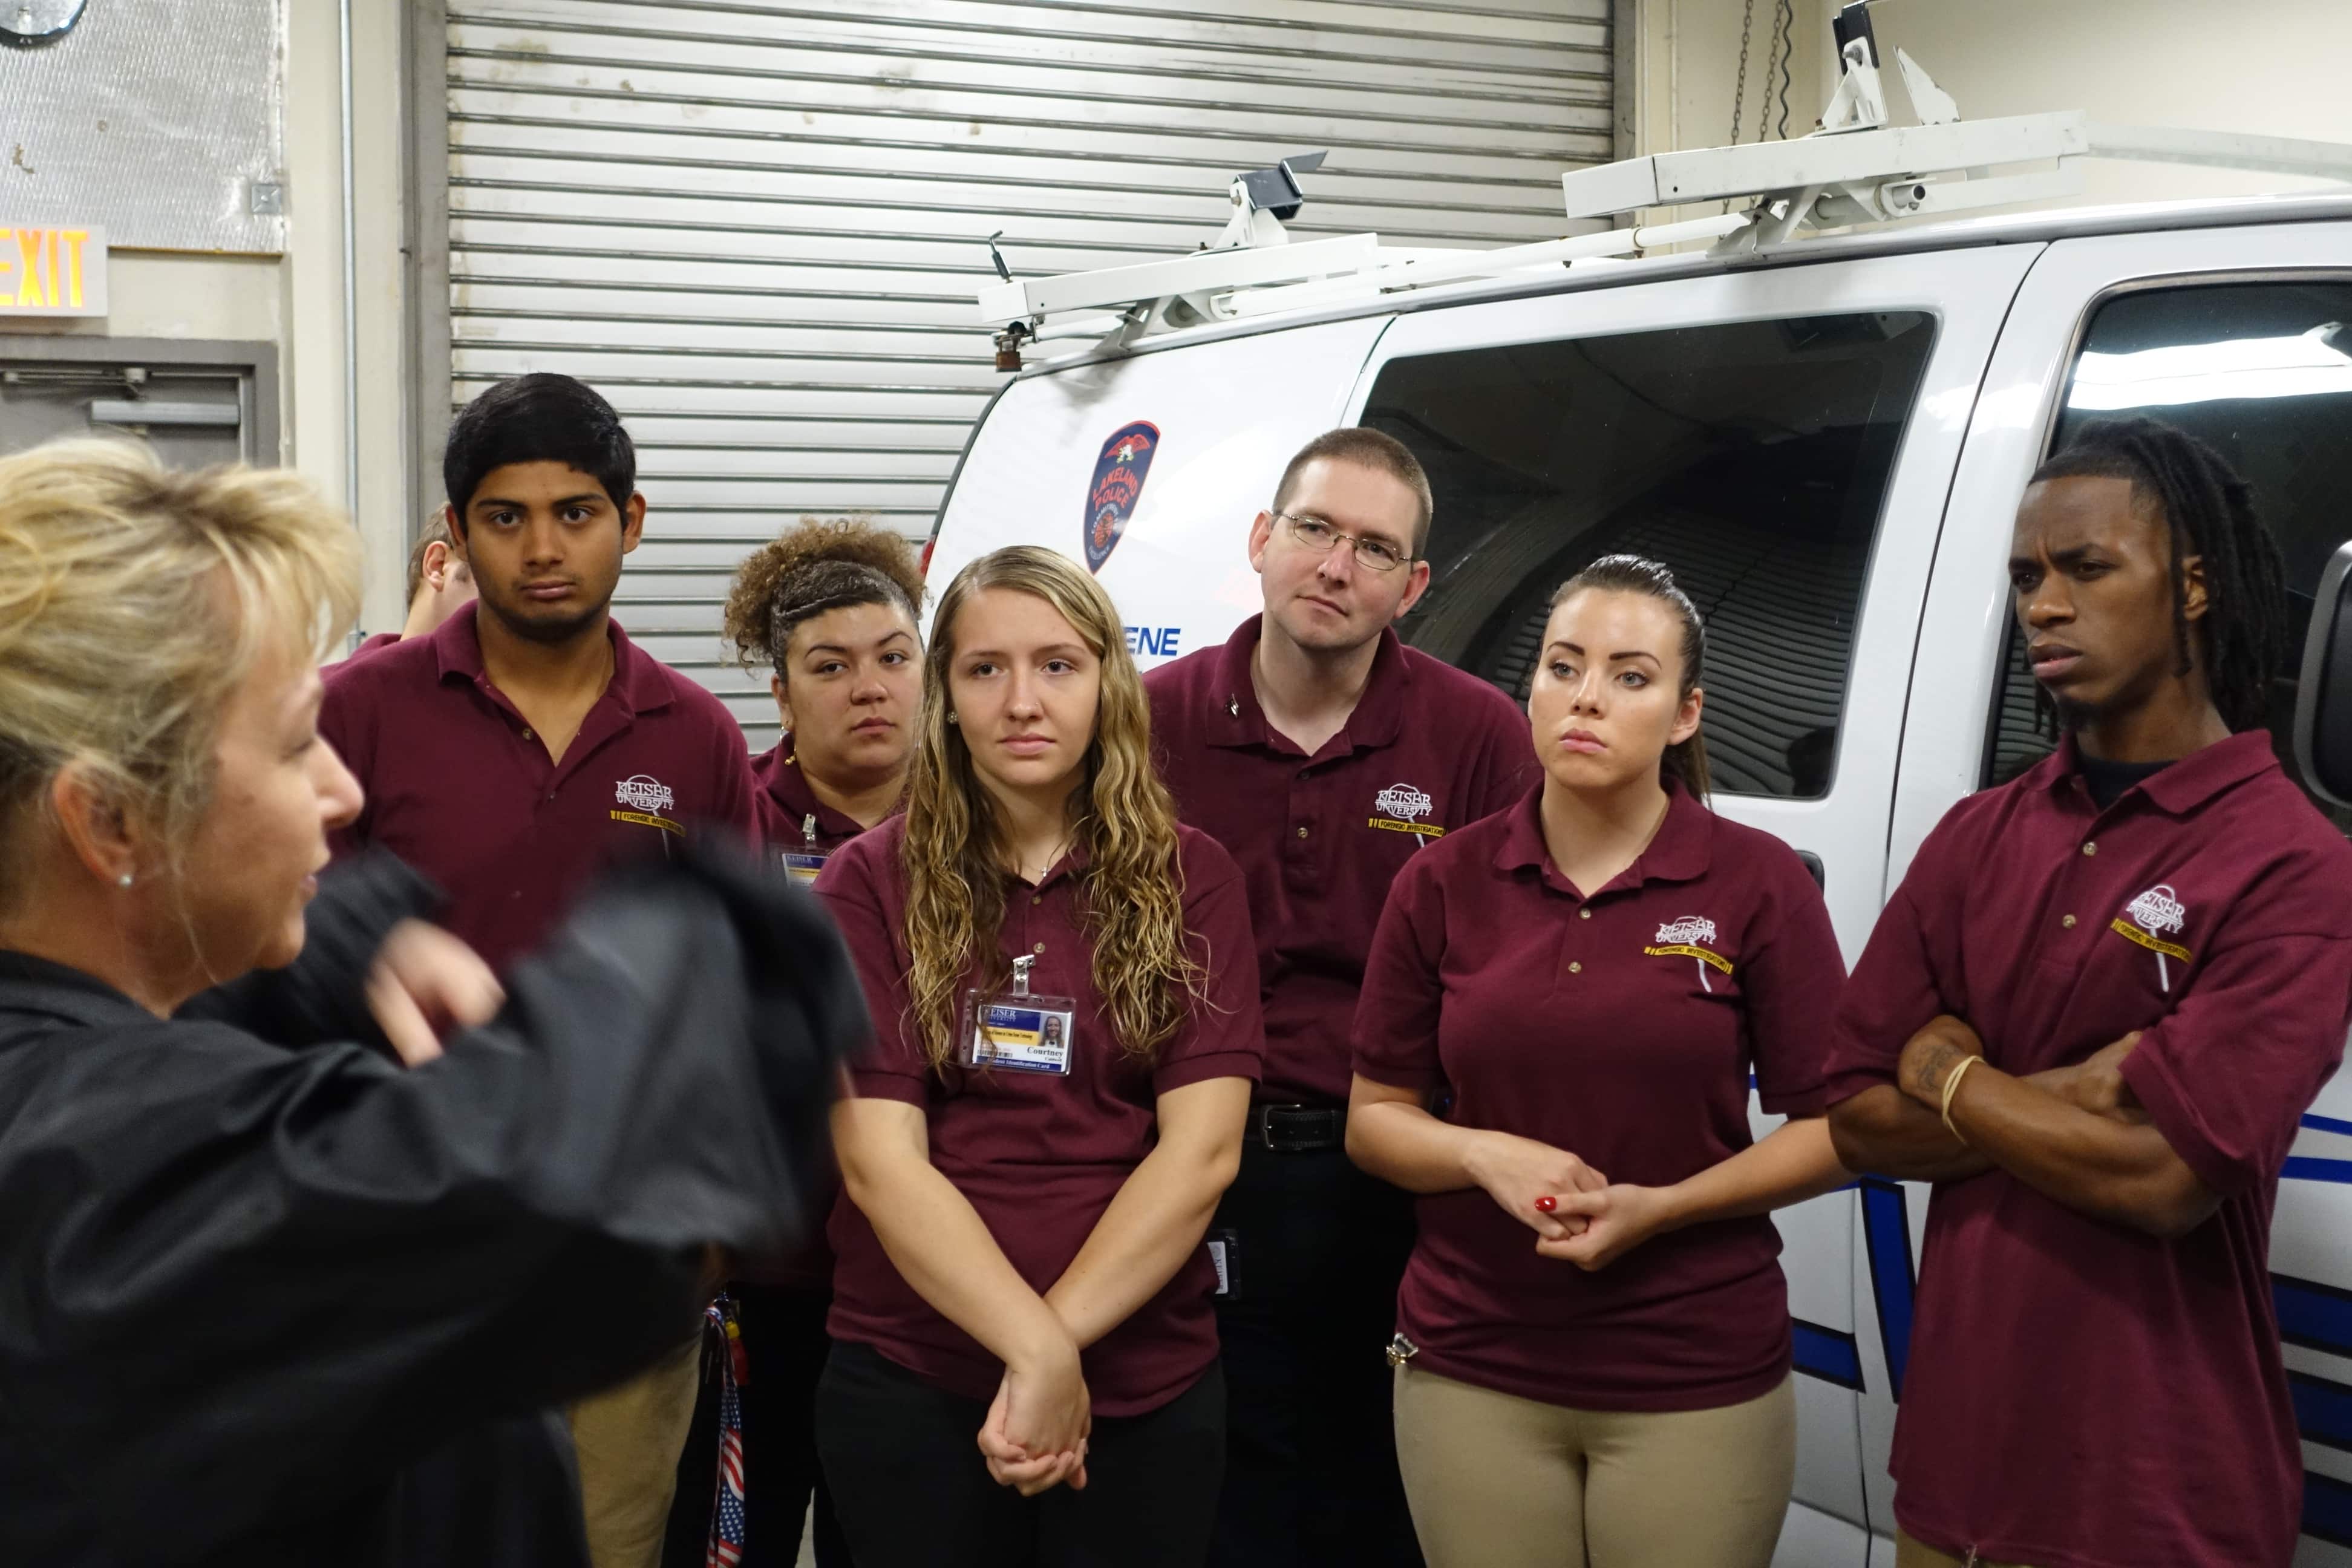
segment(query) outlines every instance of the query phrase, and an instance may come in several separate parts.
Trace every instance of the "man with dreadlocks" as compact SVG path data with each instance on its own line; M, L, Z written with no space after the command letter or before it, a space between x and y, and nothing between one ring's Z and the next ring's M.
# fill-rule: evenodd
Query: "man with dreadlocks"
M2016 519L2011 563L2014 605L2033 671L2063 733L2057 752L2014 782L1961 801L1930 836L1885 911L1841 1001L1832 1048L1832 1132L1848 1167L1936 1183L1893 1458L1900 1565L2029 1563L2046 1568L2285 1568L2295 1549L2302 1465L2268 1285L2268 1228L2278 1175L2299 1119L2341 1057L2352 993L2352 851L2280 770L2264 731L2268 681L2287 650L2282 561L2242 481L2209 447L2142 417L2093 426L2032 477Z

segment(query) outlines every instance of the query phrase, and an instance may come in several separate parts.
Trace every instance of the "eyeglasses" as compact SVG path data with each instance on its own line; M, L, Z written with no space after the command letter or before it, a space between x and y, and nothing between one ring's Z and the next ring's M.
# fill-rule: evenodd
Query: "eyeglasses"
M1343 541L1351 545L1357 563L1371 571L1383 573L1393 571L1412 559L1394 544L1378 537L1346 534L1323 519L1312 516L1276 512L1272 514L1285 521L1290 537L1301 546L1316 553L1328 553Z

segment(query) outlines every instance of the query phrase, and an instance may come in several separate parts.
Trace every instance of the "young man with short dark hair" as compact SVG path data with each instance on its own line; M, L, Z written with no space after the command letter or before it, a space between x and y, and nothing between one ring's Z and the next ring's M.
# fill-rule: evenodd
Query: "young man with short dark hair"
M609 403L576 379L541 373L498 383L452 421L444 464L456 557L470 568L479 596L435 630L331 670L320 728L360 780L367 797L358 822L336 838L339 854L383 845L437 882L449 897L445 923L497 966L536 945L599 868L627 856L665 853L696 825L720 825L750 842L755 832L754 787L741 730L714 695L637 649L609 615L624 557L638 544L645 514L631 439ZM572 1423L595 1568L655 1568L697 1386L698 1325L680 1324L681 1346L641 1378L574 1406Z
M1355 1169L1343 1152L1353 1013L1371 939L1391 880L1423 843L1515 803L1534 766L1526 717L1498 689L1402 644L1391 627L1427 590L1431 487L1410 450L1380 431L1352 426L1318 436L1293 458L1249 533L1248 556L1262 580L1264 608L1221 647L1204 648L1149 673L1155 748L1184 821L1211 834L1235 858L1248 890L1266 1019L1265 1079L1253 1106L1242 1169L1211 1226L1232 1288L1218 1302L1229 1407L1227 1470L1212 1563L1272 1568L1331 1563L1367 1568L1421 1562L1396 1466L1384 1349L1393 1333L1396 1289L1413 1242L1410 1198Z
M1830 1081L1832 1136L1848 1168L1935 1183L1893 1458L1901 1568L2022 1563L2046 1568L2285 1568L2295 1550L2303 1465L2270 1293L2267 1234L2280 1172L2300 1119L2342 1056L2352 989L2352 849L2287 779L2264 732L2270 682L2284 660L2290 625L2280 556L2241 481L2209 447L2152 419L2095 425L2033 476L2016 518L2010 575L2029 661L2065 733L2057 752L2016 780L1958 803L1924 843L1853 972L1836 1016Z

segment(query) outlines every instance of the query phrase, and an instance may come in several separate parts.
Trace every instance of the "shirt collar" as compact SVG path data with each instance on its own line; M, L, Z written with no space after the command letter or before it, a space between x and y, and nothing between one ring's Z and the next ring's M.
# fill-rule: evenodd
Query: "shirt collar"
M815 816L820 836L835 838L854 837L865 831L863 825L819 800L798 763L787 760L794 754L792 733L786 732L774 749L752 761L754 777L778 805L795 817Z
M2254 730L2236 733L2181 759L2124 793L2126 800L2134 793L2144 795L2158 808L2174 816L2187 816L2229 788L2279 767L2267 731ZM2065 733L2056 750L2020 780L2052 794L2075 787L2081 770L2079 745L2074 732ZM2078 797L2088 800L2077 788Z
M1262 633L1263 614L1244 620L1222 647L1216 662L1207 732L1210 744L1230 747L1273 744L1273 733L1255 694L1253 674L1254 658ZM1409 698L1412 673L1394 629L1383 627L1365 689L1342 731L1352 751L1384 746L1396 741Z
M1602 890L1636 888L1649 881L1685 882L1702 878L1710 867L1714 817L1711 810L1690 795L1679 784L1669 784L1667 811L1651 842L1627 869ZM1540 815L1543 784L1539 782L1517 805L1511 808L1504 837L1493 858L1496 868L1507 871L1531 867L1538 869L1549 882L1568 886L1549 856Z
M607 635L614 649L614 670L605 694L632 717L669 706L674 698L658 663L634 645L617 620L607 616ZM478 599L457 608L432 635L438 679L459 675L487 689L488 682L477 625L479 605Z
M0 1012L43 1014L81 1023L90 1022L93 1008L108 1013L119 1010L127 1017L152 1019L143 1007L112 985L76 968L29 954L12 951L0 951Z

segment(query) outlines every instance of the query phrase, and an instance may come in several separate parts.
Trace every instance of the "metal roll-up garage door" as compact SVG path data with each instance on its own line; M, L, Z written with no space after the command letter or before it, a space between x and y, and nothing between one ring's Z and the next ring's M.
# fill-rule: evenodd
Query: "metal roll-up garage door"
M1558 174L1612 155L1610 0L1219 0L1180 6L1166 0L448 0L449 256L453 394L460 403L497 378L530 370L562 370L597 384L626 416L639 445L650 521L624 579L617 613L653 652L720 690L761 745L774 732L765 684L722 663L715 632L730 572L748 550L802 515L862 514L925 538L971 423L1000 380L971 303L993 231L1022 277L1108 266L1191 249L1223 225L1230 175L1296 152L1329 148L1295 235L1373 231L1400 243L1507 244L1565 234Z

